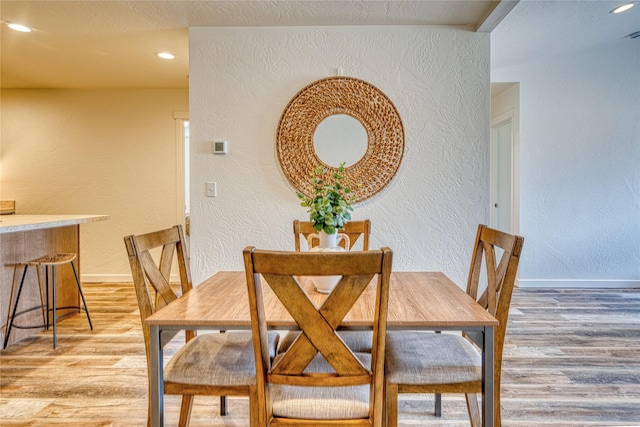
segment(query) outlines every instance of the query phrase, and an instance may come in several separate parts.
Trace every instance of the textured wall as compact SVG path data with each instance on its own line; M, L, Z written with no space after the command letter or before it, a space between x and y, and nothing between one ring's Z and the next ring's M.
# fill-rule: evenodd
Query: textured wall
M343 67L345 75L366 80L381 89L395 104L403 120L406 138L405 157L398 173L386 190L355 208L354 219L371 218L373 226L372 248L387 245L394 250L394 269L399 270L442 270L464 285L477 224L488 220L489 74L489 36L451 27L394 27L191 28L190 33L190 77L192 260L194 282L198 282L219 270L243 268L241 252L246 245L277 249L293 249L292 220L309 218L277 165L275 150L275 133L280 115L287 103L301 88L315 80L334 75L336 67ZM215 138L229 140L229 155L212 155L212 142ZM205 198L205 181L218 182L218 198Z
M640 42L624 39L611 46L492 71L494 81L520 81L520 108L521 232L526 240L520 270L520 283L524 286L640 286L640 77Z
M16 199L18 214L108 214L111 220L81 225L82 277L84 281L106 281L131 280L131 274L122 238L127 234L142 233L174 225L177 221L176 146L174 112L188 110L188 92L184 90L2 90L1 198Z

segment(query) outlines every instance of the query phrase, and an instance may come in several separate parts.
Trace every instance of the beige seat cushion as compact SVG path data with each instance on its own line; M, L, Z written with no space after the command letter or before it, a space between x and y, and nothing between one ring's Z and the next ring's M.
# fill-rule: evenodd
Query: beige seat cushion
M482 357L477 348L461 335L440 334L425 332L394 332L387 332L386 349L386 364L385 375L389 383L398 384L446 384L482 380Z
M372 331L353 331L349 330L347 331L339 331L338 333L348 347L354 352L372 353ZM278 349L278 353L281 353L287 350L293 342L299 335L301 331L290 331L280 341Z
M255 363L251 333L243 332L227 332L225 333L210 333L198 335L183 346L167 364L164 370L165 381L186 384L230 386L243 385L252 385L256 383ZM279 337L277 332L268 332L270 352L274 358Z
M354 419L367 418L369 414L369 401L370 385L340 387L309 387L274 385L270 386L273 411L273 416L285 418L316 419ZM318 354L304 372L333 372L331 366ZM371 355L366 353L355 353L365 366L369 367L371 363Z

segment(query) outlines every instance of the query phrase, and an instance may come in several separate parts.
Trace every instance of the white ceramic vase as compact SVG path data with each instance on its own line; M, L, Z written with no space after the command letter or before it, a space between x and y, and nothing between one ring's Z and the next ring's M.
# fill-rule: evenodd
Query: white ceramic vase
M328 234L322 230L321 233L308 235L307 242L311 252L342 252L346 250L337 244L341 239L345 239L346 243L345 247L349 247L349 239L347 235L338 233ZM322 293L329 294L340 280L342 276L337 276L310 276L318 292ZM312 246L315 238L319 240L319 246Z

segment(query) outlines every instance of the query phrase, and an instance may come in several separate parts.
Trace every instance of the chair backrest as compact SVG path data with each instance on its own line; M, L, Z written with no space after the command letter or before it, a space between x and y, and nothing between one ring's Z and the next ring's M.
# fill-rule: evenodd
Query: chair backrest
M144 320L158 309L174 300L178 297L170 285L170 276L174 258L178 261L177 267L183 295L192 288L192 284L189 264L182 227L178 225L171 228L141 235L131 235L124 238L129 260L141 318L147 355L147 362L149 362L150 352L149 327L145 325ZM151 253L155 250L160 251L157 263ZM193 336L193 332L187 332L187 340Z
M350 245L349 249L350 251L358 240L362 235L363 241L362 250L366 252L369 248L369 238L371 231L371 225L370 220L362 220L360 221L348 221L343 228L338 232L349 235ZM293 229L295 244L295 250L299 252L301 247L300 242L302 238L306 242L309 235L317 232L313 227L314 223L311 221L304 221L294 220L293 225ZM344 240L339 242L340 246L344 247Z
M372 251L344 252L283 252L259 250L249 247L243 250L249 297L259 397L265 408L269 408L265 395L267 384L281 384L308 387L330 387L369 384L370 388L370 419L381 419L383 404L383 377L389 284L392 265L392 251L388 248ZM344 317L374 278L376 278L372 341L371 366L364 366L336 332ZM267 342L267 329L263 299L262 279L266 283L297 323L301 332L291 346L271 362ZM306 276L319 276L323 275L342 275L340 281L319 308L313 303L304 287ZM333 372L314 372L310 362L320 356L331 366Z
M467 293L476 300L493 315L497 318L499 324L494 333L494 369L496 377L496 387L499 389L503 349L509 310L521 252L524 240L522 236L512 235L480 224L478 228L472 258L467 287ZM484 258L484 269L486 276L486 288L478 299L478 289L481 282L481 275ZM496 248L502 249L502 254L498 263L497 259Z

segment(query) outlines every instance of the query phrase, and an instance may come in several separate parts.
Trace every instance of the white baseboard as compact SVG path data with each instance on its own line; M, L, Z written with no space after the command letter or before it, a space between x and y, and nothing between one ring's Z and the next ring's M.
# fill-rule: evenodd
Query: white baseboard
M521 288L613 288L640 288L640 280L580 280L562 279L558 280L550 279L519 279L518 283Z
M84 283L133 283L133 279L131 274L81 274L81 282ZM176 275L171 275L170 282L173 283L179 283L179 277Z
M84 283L133 283L132 274L81 274L81 282Z
M640 288L640 280L577 280L529 279L517 279L517 285L522 288ZM81 275L81 282L86 283L132 283L133 281L131 274L109 274L105 275L93 274ZM176 283L180 280L172 275L171 282Z

